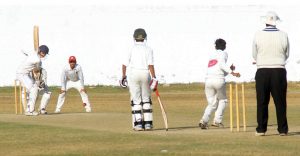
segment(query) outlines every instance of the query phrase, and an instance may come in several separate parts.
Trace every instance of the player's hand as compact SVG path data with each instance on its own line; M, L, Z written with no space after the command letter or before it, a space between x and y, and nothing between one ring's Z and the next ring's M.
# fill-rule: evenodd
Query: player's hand
M233 72L235 70L235 66L232 64L230 67L230 68Z
M121 80L119 80L120 86L123 88L127 88L128 84L127 80L127 76L123 76Z
M63 92L67 92L64 90L60 90L60 94L65 93Z
M154 91L158 90L157 89L158 84L158 80L156 78L152 78L149 85L151 90Z
M240 77L241 76L240 73L234 73L233 71L232 75L236 77Z

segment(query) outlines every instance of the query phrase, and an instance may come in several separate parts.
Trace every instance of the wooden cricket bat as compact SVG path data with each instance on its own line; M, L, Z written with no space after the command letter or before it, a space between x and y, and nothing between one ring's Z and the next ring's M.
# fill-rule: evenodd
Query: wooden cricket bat
M39 46L39 27L35 25L34 28L33 34L34 40L34 49L37 53L38 52Z
M165 111L164 106L161 101L159 91L158 93L158 88L155 92L158 99L158 100L162 114L165 126L166 130L167 132L168 130L168 121L167 116Z

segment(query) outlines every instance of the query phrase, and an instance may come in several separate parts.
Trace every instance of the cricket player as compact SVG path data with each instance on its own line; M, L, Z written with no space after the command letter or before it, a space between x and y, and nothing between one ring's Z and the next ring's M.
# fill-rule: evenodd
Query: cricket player
M122 66L122 79L120 82L121 86L126 87L127 85L127 78L126 74L128 73L128 82L131 99L132 116L133 122L132 120L133 129L137 131L148 130L152 130L153 126L152 104L151 97L151 90L155 91L157 88L158 81L157 81L154 68L153 56L153 52L151 48L146 45L147 34L144 29L140 28L135 30L133 36L135 43L131 50L128 54Z
M45 45L41 45L39 48L37 53L28 54L28 55L18 68L16 74L17 79L19 80L22 85L26 88L26 91L29 97L25 112L25 115L30 116L35 116L39 114L35 110L35 105L38 93L38 86L39 86L30 75L30 72L37 73L39 73L41 68L41 58L44 58L49 52L49 48Z
M202 129L208 129L208 123L212 112L215 111L215 116L213 121L212 126L220 127L224 127L222 123L225 108L227 104L226 89L225 76L228 74L232 74L233 76L240 77L240 74L232 71L236 68L232 64L230 67L226 64L228 56L227 52L225 51L226 47L226 41L222 39L217 39L215 42L215 47L216 51L213 51L210 55L205 83L205 92L208 104L206 108L203 116L200 121L199 126Z
M73 88L77 89L81 96L83 102L83 106L85 107L86 112L91 112L91 105L89 101L88 96L85 89L84 88L84 79L82 69L80 65L78 64L77 63L75 56L70 56L69 59L69 65L63 68L63 70L61 74L61 89L60 94L59 94L56 108L55 113L60 113L65 100L65 96L68 89Z
M47 114L46 108L49 102L51 96L51 92L49 90L47 83L47 73L45 69L43 68L42 67L39 73L37 73L31 72L31 76L34 80L34 81L38 86L38 94L42 95L42 97L39 109L39 114L43 115ZM36 74L41 74L39 75L34 75Z

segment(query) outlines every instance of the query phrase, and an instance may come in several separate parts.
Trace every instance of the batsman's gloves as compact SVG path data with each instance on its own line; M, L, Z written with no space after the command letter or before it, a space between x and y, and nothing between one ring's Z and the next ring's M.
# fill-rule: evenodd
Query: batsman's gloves
M156 78L152 78L150 82L149 86L152 91L156 91L157 89L158 84L158 80Z
M230 68L233 72L235 70L235 66L232 64L230 67Z
M123 80L119 80L120 86L123 88L127 88L128 84L127 80L127 76L126 76L121 79Z

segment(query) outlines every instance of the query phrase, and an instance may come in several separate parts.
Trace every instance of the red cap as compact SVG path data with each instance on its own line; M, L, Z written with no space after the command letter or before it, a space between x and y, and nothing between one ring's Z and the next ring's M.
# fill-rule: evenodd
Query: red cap
M76 59L75 56L70 56L69 59L69 63L73 63L71 62L76 63Z

